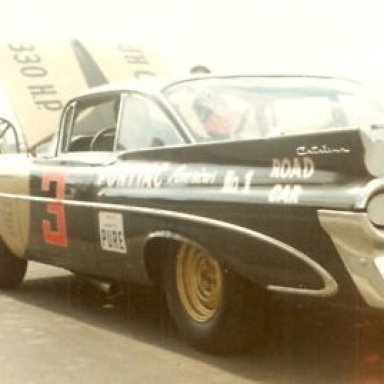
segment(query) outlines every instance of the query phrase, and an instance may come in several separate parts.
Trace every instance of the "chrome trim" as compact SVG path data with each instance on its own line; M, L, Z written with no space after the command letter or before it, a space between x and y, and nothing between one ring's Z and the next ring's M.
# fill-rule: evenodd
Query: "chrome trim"
M365 166L367 170L372 176L377 177L384 177L383 169L384 171L384 157L382 156L384 149L384 142L382 138L375 137L372 131L366 131L360 130L360 136L362 144L364 148L364 160Z
M374 262L377 257L384 256L384 231L376 228L370 221L366 212L346 212L326 210L319 210L318 215L320 223L323 228L328 234L332 240L339 254L342 261L361 295L368 305L378 308L384 308L384 280Z
M312 260L309 256L297 249L281 241L264 234L245 227L211 218L173 211L161 209L117 204L89 202L70 200L59 200L52 198L8 194L4 193L0 193L0 197L5 197L30 201L47 203L52 202L60 202L65 205L70 206L85 206L98 209L116 211L114 210L136 213L161 216L165 218L176 218L180 220L192 222L220 228L233 231L238 233L261 241L279 249L289 254L305 264L320 276L324 284L323 288L319 289L312 289L298 288L275 285L267 285L267 289L271 291L309 296L322 297L328 297L336 294L338 290L337 283L330 273L319 264Z
M148 242L154 239L158 239L160 238L173 240L179 242L187 243L195 247L203 250L207 252L208 252L208 250L204 248L197 242L185 236L179 234L172 231L166 230L157 230L153 232L152 232L146 237L145 244L147 245Z
M379 178L369 181L365 186L361 188L359 193L356 198L355 205L355 209L360 209L362 210L367 208L367 205L370 198L379 192L384 192L384 178Z

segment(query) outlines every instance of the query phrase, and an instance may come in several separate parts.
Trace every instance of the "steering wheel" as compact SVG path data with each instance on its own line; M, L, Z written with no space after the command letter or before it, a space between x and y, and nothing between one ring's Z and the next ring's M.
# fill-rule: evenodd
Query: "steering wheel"
M90 143L90 151L97 150L98 141L104 136L110 133L112 133L116 131L116 127L106 127L108 128L103 128L96 132L96 133L93 137ZM112 150L112 148L109 149Z

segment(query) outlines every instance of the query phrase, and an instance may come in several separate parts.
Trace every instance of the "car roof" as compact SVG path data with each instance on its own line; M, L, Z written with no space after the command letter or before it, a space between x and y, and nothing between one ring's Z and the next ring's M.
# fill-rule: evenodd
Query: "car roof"
M95 87L90 88L86 90L76 94L70 99L73 100L82 97L90 96L96 93L104 93L124 91L134 91L147 93L152 94L156 94L160 92L163 88L174 83L200 78L204 77L203 76L175 77L167 77L147 76L142 78L134 79L128 79L103 85Z
M294 75L274 74L270 75L252 74L204 74L200 75L178 76L159 77L155 76L148 76L136 79L129 79L99 86L88 89L73 96L69 101L69 103L80 98L94 95L113 92L134 91L142 93L157 95L165 88L170 85L185 82L201 79L239 78L243 78L247 77L258 78L310 79L325 80L338 80L358 84L358 83L349 79L329 76L309 75Z

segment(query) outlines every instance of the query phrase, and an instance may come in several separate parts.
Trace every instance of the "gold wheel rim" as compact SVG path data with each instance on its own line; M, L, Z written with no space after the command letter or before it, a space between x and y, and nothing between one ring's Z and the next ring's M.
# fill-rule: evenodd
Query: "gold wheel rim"
M199 323L203 323L212 319L217 311L220 303L222 291L222 275L219 263L207 253L197 248L183 244L178 253L176 259L176 276L177 288L181 302L186 311L191 318Z

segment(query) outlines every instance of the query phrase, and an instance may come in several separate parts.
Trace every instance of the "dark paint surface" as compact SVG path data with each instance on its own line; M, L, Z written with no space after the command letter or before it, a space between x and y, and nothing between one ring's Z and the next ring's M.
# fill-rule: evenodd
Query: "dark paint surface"
M359 297L328 235L321 229L316 212L320 208L352 210L359 190L371 177L366 170L360 131L348 130L315 134L245 141L191 145L134 152L109 157L107 162L95 162L95 154L85 153L83 158L77 156L75 161L69 157L32 161L31 172L31 195L39 198L31 203L31 219L33 223L28 251L31 258L57 265L79 272L117 279L126 279L128 267L131 274L142 275L145 242L151 234L162 231L194 241L211 252L243 276L264 287L270 284L292 287L320 289L323 281L314 270L288 253L257 239L248 233L241 233L242 229L253 231L277 240L297 249L322 266L335 278L339 285L338 297L359 303ZM127 247L127 255L101 250L98 217L99 211L122 213ZM41 223L47 219L52 231L59 231L59 218L64 220L68 238L65 246L47 243L42 234ZM300 187L300 194L296 201L270 201L271 191L277 185L290 188ZM49 212L48 206L57 196L61 187L63 195L53 203L60 206L61 214ZM48 187L43 187L43 178L48 176Z

